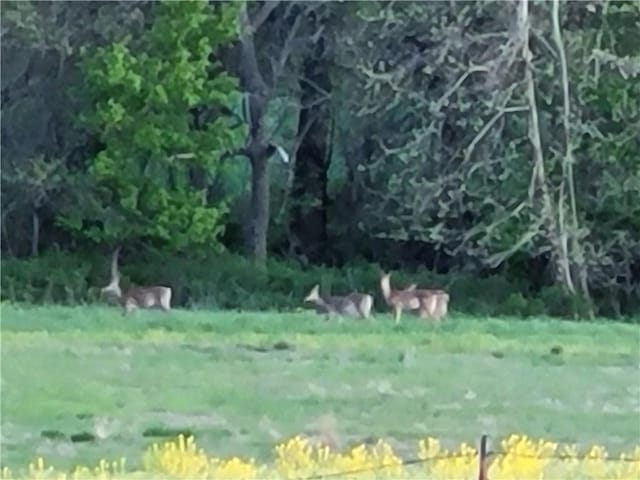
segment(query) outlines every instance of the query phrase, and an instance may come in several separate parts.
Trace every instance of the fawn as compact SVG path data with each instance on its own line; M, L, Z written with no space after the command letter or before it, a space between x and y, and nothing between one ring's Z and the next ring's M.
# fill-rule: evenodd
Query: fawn
M369 318L373 304L373 297L368 294L352 293L346 296L321 296L319 293L319 285L315 285L310 292L304 299L305 302L310 302L314 303L318 313L325 313L327 321L333 315L359 316L364 319Z

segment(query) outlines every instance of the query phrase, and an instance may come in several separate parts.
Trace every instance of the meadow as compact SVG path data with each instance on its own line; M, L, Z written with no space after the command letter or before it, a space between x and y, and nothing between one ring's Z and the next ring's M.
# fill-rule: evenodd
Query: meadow
M613 454L640 444L640 341L638 325L608 321L572 322L540 318L529 319L466 317L454 313L437 327L405 314L401 326L395 326L388 315L377 314L375 321L329 322L309 311L286 313L175 310L169 313L141 310L126 318L113 307L43 307L3 304L1 325L2 465L18 471L39 455L61 470L78 464L93 465L101 458L116 459L126 455L129 468L139 468L140 454L149 444L182 434L193 435L201 448L220 457L238 456L266 460L272 457L274 445L300 433L339 449L384 438L401 457L412 457L419 439L436 436L447 447L476 442L483 432L495 443L514 432L578 445L603 444Z

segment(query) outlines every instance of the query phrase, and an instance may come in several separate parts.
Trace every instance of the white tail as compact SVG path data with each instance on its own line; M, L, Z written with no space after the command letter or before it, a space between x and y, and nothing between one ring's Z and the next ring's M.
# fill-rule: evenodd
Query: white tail
M101 294L110 294L116 297L123 309L123 313L126 314L137 308L159 308L165 311L171 310L171 303L172 291L170 287L162 286L133 286L129 288L123 293L120 287L120 275L118 269L118 259L120 248L119 246L114 252L112 257L111 272L111 280L109 284L101 289Z

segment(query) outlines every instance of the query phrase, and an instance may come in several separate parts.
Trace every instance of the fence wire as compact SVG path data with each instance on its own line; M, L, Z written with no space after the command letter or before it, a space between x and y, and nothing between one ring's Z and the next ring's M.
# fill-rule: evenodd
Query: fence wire
M291 480L319 480L327 478L337 478L376 472L393 468L399 468L407 466L425 464L441 460L454 459L458 458L473 459L478 463L478 453L473 457L467 454L443 454L425 458L413 458L404 460L399 464L389 464L364 467L357 469L338 471L326 473L319 473L306 476L295 477ZM612 463L636 463L640 464L640 459L636 458L617 458L613 457L595 458L585 456L581 457L564 454L541 455L519 454L503 451L489 451L486 455L485 459L489 461L494 461L498 458L525 458L541 460L572 460L580 462L589 461L594 461ZM479 469L479 463L477 465Z
M420 459L417 458L413 459L404 460L399 464L391 464L379 465L368 467L364 467L357 469L309 475L311 476L296 477L292 480L316 480L326 478L347 476L373 472L393 468L398 468L406 466L424 464L439 460L458 458L470 458L469 455L457 454L446 454Z

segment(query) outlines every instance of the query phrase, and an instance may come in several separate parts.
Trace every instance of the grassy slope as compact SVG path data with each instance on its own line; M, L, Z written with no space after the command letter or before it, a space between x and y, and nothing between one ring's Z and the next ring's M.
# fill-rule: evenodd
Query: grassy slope
M141 434L150 427L185 429L195 433L199 444L212 454L269 457L273 443L298 432L311 431L314 420L325 414L333 416L342 446L375 435L391 440L401 453L413 454L417 439L435 435L451 446L463 441L474 442L483 431L496 438L515 432L569 442L605 444L612 452L640 442L637 419L640 408L640 358L638 325L610 323L575 323L545 320L515 320L453 317L437 329L407 315L402 326L394 328L389 317L379 315L374 325L355 321L342 324L326 323L312 313L277 314L228 312L137 312L132 318L123 318L117 310L107 308L21 307L2 306L2 464L16 468L39 454L61 467L125 455L133 462L153 439ZM67 434L102 431L106 438L95 442L79 443L46 440L40 433L47 429ZM563 348L560 356L549 353L555 345ZM246 346L265 346L266 352L256 351Z

